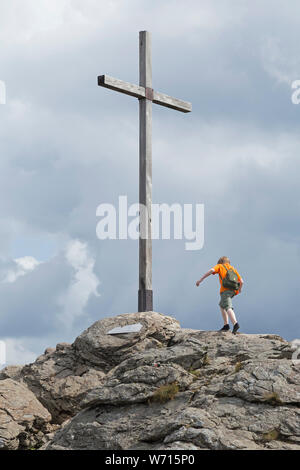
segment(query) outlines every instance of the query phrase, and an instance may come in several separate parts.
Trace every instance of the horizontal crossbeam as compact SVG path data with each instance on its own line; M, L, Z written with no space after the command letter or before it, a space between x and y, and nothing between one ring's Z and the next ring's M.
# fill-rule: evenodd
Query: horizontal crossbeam
M107 75L102 75L98 77L98 85L116 91L138 98L143 98L152 99L153 103L157 104L186 113L191 112L192 108L191 103L180 100L169 96L165 94L153 91L153 93L149 93L149 89L133 84L120 80L114 78Z
M192 107L191 103L183 101L179 99L171 97L165 94L154 91L153 92L153 103L154 103L167 107L186 113L192 111Z
M138 98L145 98L145 88L120 80L114 78L107 75L102 75L98 77L98 85L103 87L117 91Z

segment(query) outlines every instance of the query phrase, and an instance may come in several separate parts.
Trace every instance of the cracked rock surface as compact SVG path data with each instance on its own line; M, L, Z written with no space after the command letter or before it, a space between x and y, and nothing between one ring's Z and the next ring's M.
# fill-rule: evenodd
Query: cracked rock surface
M42 445L41 449L57 450L80 449L132 450L139 449L175 450L228 449L283 449L300 450L300 364L292 360L293 346L278 335L260 335L238 334L182 329L176 319L154 312L139 312L99 320L86 330L71 344L60 343L55 349L48 348L34 363L23 367L11 366L0 371L0 395L1 399L0 442L4 441L3 447L15 449ZM9 393L1 394L1 385L23 393L23 399L14 405L14 418L10 417ZM112 328L140 323L142 327L140 332L107 334ZM24 414L32 415L30 423L24 422ZM29 413L31 407L37 411Z
M44 408L31 391L21 384L11 379L0 380L0 449L7 449L11 450L28 448L43 444L44 433L49 432L50 428L49 423L51 419L50 413Z
M63 427L44 448L51 449L178 449L215 449L289 449L300 450L300 366L292 361L293 348L278 335L249 335L176 329L173 336L161 345L155 344L127 355L108 371L104 383L87 393L81 403L82 410ZM175 383L177 393L171 394Z

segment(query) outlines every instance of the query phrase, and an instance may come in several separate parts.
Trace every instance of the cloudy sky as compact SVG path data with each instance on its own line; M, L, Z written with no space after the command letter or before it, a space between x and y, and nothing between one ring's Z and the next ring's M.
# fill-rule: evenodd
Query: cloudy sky
M7 344L7 364L31 362L48 347L62 341L72 342L80 332L98 319L137 310L138 271L138 242L134 240L99 240L96 235L96 209L100 203L117 204L119 195L127 195L129 205L138 201L138 103L137 99L97 87L97 75L105 74L138 84L138 31L152 31L153 67L153 89L192 102L193 112L187 115L153 104L153 203L205 204L205 239L203 249L196 251L185 251L185 240L153 240L154 310L177 317L183 327L214 330L222 326L219 309L218 278L210 277L197 289L194 282L224 255L228 255L245 280L244 292L235 299L235 309L243 333L276 333L289 340L299 337L300 322L298 289L300 252L299 237L300 106L292 103L292 83L300 78L299 36L300 26L299 6L297 0L183 0L0 0L0 79L6 86L6 104L0 104L0 306L0 339Z

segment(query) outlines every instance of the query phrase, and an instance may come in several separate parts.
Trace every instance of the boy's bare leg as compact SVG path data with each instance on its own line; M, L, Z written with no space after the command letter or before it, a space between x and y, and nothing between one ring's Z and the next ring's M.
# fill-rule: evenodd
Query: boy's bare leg
M235 325L237 322L234 312L230 307L228 310L227 308L227 313L233 325Z
M228 323L228 316L226 310L221 307L220 308L224 323L224 325L227 325Z

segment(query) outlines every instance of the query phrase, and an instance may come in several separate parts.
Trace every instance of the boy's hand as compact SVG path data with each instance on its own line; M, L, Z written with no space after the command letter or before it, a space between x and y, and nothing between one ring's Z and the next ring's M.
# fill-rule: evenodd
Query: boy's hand
M214 270L213 268L211 269L205 274L196 282L196 286L198 287L203 280L212 274L214 274Z

